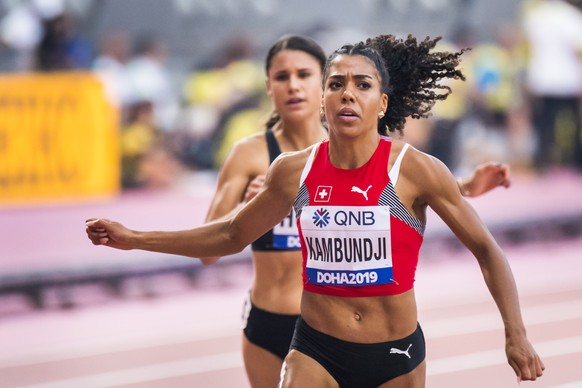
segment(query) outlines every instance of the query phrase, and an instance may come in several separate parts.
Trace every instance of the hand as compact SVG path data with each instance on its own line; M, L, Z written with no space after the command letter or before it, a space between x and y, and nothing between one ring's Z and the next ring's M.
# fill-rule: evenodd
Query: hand
M244 203L248 202L257 195L260 190L264 184L265 180L265 175L259 175L253 179L249 184L247 187L244 197Z
M524 336L518 339L508 338L506 342L506 353L510 366L512 367L516 374L518 382L525 380L533 381L542 376L545 366L529 341Z
M126 228L122 224L105 219L94 218L90 218L85 221L87 235L94 245L105 245L116 249L129 250L133 248L130 244L131 238L133 232Z
M502 186L508 188L510 185L510 169L509 165L495 162L486 162L477 166L471 177L459 180L460 188L463 195L469 197L477 197L499 186Z

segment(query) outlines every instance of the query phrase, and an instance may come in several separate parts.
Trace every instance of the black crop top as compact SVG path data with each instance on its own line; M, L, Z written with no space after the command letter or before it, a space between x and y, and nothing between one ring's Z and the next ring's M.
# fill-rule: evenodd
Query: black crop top
M252 251L284 251L301 250L300 242L297 230L295 210L292 210L290 214L286 217L277 225L251 244ZM281 153L280 148L270 127L265 133L269 154L271 164Z

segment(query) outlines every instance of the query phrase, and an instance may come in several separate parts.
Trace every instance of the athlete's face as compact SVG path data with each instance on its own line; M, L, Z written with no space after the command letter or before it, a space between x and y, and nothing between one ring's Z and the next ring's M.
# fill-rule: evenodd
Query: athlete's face
M340 55L333 60L328 68L323 97L323 102L326 118L331 130L335 130L346 135L355 136L365 131L377 131L379 112L387 110L388 96L382 92L380 76L374 64L366 57L359 55Z
M276 109L283 120L291 120L296 121L309 118L319 113L321 98L322 69L318 61L311 55L299 50L283 50L273 57L267 77L267 86L268 92L272 99Z

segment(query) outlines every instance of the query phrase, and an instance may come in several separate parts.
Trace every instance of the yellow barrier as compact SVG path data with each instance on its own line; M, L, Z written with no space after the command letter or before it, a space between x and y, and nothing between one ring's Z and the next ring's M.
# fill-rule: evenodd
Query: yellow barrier
M0 75L0 204L24 202L43 202L47 200L68 200L112 195L119 191L120 171L118 136L118 111L107 100L103 86L96 77L89 73L74 72L70 73Z

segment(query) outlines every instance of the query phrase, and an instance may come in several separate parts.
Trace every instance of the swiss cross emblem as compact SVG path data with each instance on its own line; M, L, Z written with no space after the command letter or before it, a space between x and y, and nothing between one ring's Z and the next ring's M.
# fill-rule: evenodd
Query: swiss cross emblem
M329 202L331 194L332 188L332 186L318 186L315 194L314 201L315 202Z

